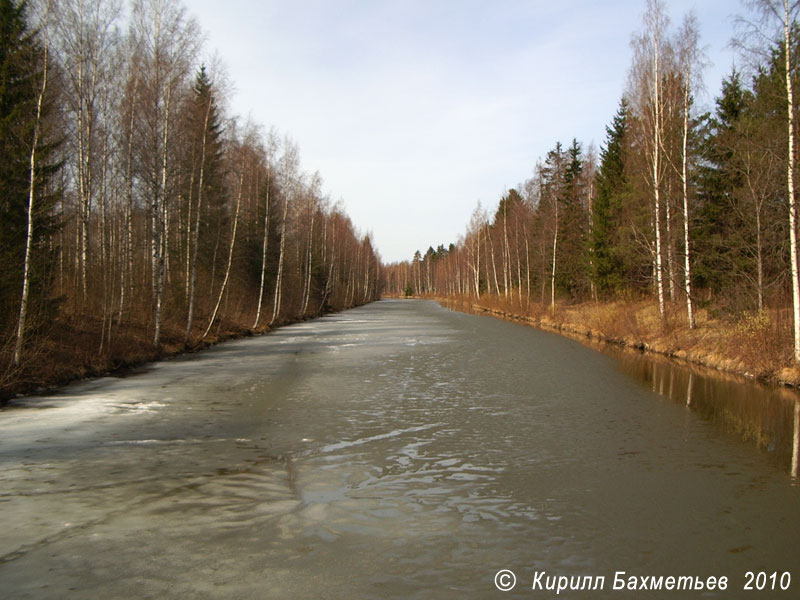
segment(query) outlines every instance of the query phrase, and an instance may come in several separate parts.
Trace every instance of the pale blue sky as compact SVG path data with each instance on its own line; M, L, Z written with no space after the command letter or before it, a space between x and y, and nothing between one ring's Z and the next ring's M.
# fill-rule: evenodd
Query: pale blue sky
M629 42L634 31L640 31L644 0L385 0L291 0L187 0L187 7L208 34L208 49L219 53L236 88L229 102L234 112L291 136L299 145L304 169L321 173L325 191L334 200L342 199L347 212L362 232L370 232L385 262L410 259L415 250L457 241L478 201L492 209L505 190L530 176L536 161L559 141L567 145L574 136L585 145L600 146L623 91L631 57ZM733 33L732 15L743 11L737 0L666 0L673 26L679 25L685 13L694 7L711 65L704 74L708 92L698 98L700 106L710 107L723 75L729 72L735 55L726 47Z

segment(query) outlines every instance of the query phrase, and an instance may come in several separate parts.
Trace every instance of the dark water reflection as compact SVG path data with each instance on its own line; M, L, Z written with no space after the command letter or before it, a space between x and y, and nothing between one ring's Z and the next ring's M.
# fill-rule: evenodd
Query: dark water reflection
M769 456L770 460L795 478L798 478L798 452L800 448L800 412L798 402L798 394L795 390L774 386L767 386L732 375L677 363L670 359L606 345L594 345L598 349L616 358L623 372L646 383L652 391L683 405L717 427L743 440L752 443Z
M752 444L767 455L770 461L796 480L800 477L800 392L794 389L773 385L766 385L741 376L686 363L656 354L646 354L638 350L621 347L575 336L584 344L617 360L621 372L647 384L651 391L685 406L704 420L728 434ZM442 302L447 308L476 315L487 315L482 311L476 311L469 302Z

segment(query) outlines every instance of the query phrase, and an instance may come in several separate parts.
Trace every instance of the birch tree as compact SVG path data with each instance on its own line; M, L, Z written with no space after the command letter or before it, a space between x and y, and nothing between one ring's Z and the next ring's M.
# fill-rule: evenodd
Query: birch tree
M121 147L124 147L124 170L122 186L124 190L123 211L124 228L120 274L120 284L118 318L118 322L122 321L126 307L126 303L129 286L134 281L134 235L133 230L134 208L134 147L136 118L140 87L139 56L133 41L129 37L125 42L125 46L128 50L128 61L126 67L126 78L123 95L119 108Z
M224 277L218 294L216 302L207 326L203 334L202 339L207 337L215 321L230 278L237 235L240 211L245 187L245 178L252 169L252 153L251 148L252 141L250 132L246 132L244 138L239 144L240 166L239 164L238 183L232 228Z
M795 172L795 156L794 143L795 135L794 112L792 50L791 28L795 25L797 10L800 3L794 2L790 4L789 0L783 0L783 15L771 0L761 0L760 5L763 11L768 9L782 21L785 67L787 126L787 144L788 148L787 169L787 191L789 210L790 258L791 268L794 342L793 346L795 363L800 363L800 273L798 269L797 229L798 223L794 178Z
M665 36L668 24L668 20L661 0L647 0L647 6L643 19L644 31L633 39L632 44L634 55L629 81L631 104L638 114L640 127L640 138L643 150L649 163L649 173L647 177L652 197L654 242L654 272L659 311L662 322L666 322L665 294L663 276L664 248L662 237L662 182L664 175L663 149L665 100L662 89L663 83L665 55L667 50Z
M281 309L283 276L286 257L286 242L290 200L296 195L300 185L298 169L299 165L298 151L295 145L287 139L284 143L283 152L280 163L281 185L281 192L283 197L281 222L280 223L280 237L279 258L273 302L273 308L270 325L274 324L279 317Z
M256 314L252 329L257 329L260 321L264 295L267 269L268 248L270 227L271 197L271 191L273 184L273 158L276 152L277 146L277 142L274 132L270 132L266 141L265 172L265 181L263 182L264 194L264 207L263 232L261 246L261 257L259 287Z
M795 155L795 111L793 79L795 74L793 59L794 32L800 11L800 0L748 0L745 4L755 13L755 20L740 19L739 23L743 36L738 42L741 47L764 56L775 43L780 44L783 56L784 101L786 118L785 127L785 141L787 150L786 167L786 192L788 208L788 218L793 326L793 356L795 364L800 364L800 273L798 263L798 250L797 246L798 222L795 181L796 160Z
M38 175L37 157L39 150L39 143L42 127L44 99L47 92L49 56L49 47L50 43L47 33L48 29L46 22L43 30L45 34L42 43L43 47L41 53L41 86L36 97L35 110L32 127L32 138L29 156L28 197L27 203L25 245L22 290L13 360L14 366L19 366L21 358L25 332L29 299L32 262L32 252L34 237L34 214L37 191L36 187ZM43 20L49 19L50 8L48 3Z
M467 234L465 240L468 252L468 264L472 272L472 282L476 299L481 298L481 233L484 227L486 220L485 212L479 202L472 213Z
M684 291L686 298L687 317L689 328L694 329L696 325L694 313L691 268L690 222L689 207L689 157L688 142L690 130L690 114L693 91L697 86L699 71L703 64L699 42L699 31L695 15L691 13L686 16L677 42L679 67L681 75L682 91L682 112L683 122L681 142L681 164L680 173L683 213L684 279Z
M187 266L186 270L187 284L187 319L184 343L189 344L191 337L196 297L195 291L196 287L201 224L208 195L214 192L217 187L215 180L219 178L221 155L220 126L214 86L203 65L198 73L193 88L193 96L189 104L189 118L190 136L193 140L191 156L197 156L190 166L191 172L188 194L187 227Z
M315 221L318 209L318 197L322 182L320 175L317 171L312 176L305 194L306 202L305 211L305 219L308 224L306 228L307 235L306 240L302 271L303 289L300 312L298 317L303 318L307 310L311 293L312 262L313 239L315 227Z
M549 151L543 165L538 168L541 181L539 187L540 195L539 208L551 233L549 281L550 287L550 306L551 312L555 312L556 302L556 284L559 261L559 246L561 230L561 209L560 205L563 198L566 163L566 157L562 146L559 141L553 150Z
M103 181L98 171L102 171L102 130L108 126L102 122L109 119L109 97L113 92L115 58L120 41L116 27L122 6L120 0L62 0L57 3L55 18L57 24L54 39L61 70L64 74L68 117L67 130L72 151L69 155L78 199L78 230L79 248L77 254L80 284L83 301L87 300L87 270L91 259L90 230L96 194Z
M144 66L142 73L141 118L145 124L141 161L144 179L147 183L149 200L151 275L153 294L153 345L160 346L165 278L169 247L167 235L168 227L168 204L173 183L171 145L177 109L186 78L199 50L200 36L196 21L187 16L184 7L173 0L135 0L132 8L131 33Z

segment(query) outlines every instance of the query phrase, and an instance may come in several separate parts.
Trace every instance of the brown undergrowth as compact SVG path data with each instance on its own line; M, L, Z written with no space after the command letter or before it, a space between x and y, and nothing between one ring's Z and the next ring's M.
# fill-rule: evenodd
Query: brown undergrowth
M21 364L16 367L12 366L13 347L10 341L0 348L0 407L16 396L37 393L44 393L73 381L110 374L123 374L129 370L147 363L184 353L197 351L230 339L268 332L271 328L262 324L256 331L243 324L244 320L252 324L252 317L242 318L239 322L226 318L218 318L206 339L195 339L188 346L184 342L185 324L176 318L167 318L162 325L161 344L159 348L154 347L152 325L146 324L145 317L133 319L114 329L110 341L100 333L104 330L102 319L86 313L71 314L67 310L47 327L46 332L30 339L26 345ZM302 319L282 319L275 326L286 325Z
M794 386L800 385L800 369L792 363L791 342L791 317L786 310L773 310L744 314L736 318L712 318L707 310L698 310L696 329L690 329L682 306L669 305L665 322L660 318L657 304L651 300L600 302L557 305L554 311L547 305L511 298L484 296L478 300L467 297L433 298L450 308L466 312L482 313L510 320L518 321L580 339L596 340L664 355L719 370L738 374L768 382Z

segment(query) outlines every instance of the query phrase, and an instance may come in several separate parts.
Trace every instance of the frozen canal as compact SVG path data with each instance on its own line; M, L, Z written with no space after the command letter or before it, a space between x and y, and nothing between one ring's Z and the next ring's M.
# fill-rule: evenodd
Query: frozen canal
M389 300L155 365L137 375L80 383L50 397L27 399L0 413L0 598L195 598L555 598L555 591L531 590L535 574L605 577L604 591L562 592L561 598L744 598L797 597L800 584L800 492L784 459L792 451L753 443L707 415L656 392L666 377L648 370L648 384L631 375L618 358L593 351L576 342L514 324L449 311L431 302ZM638 576L728 577L728 591L619 592L611 590L615 571ZM747 571L792 574L790 591L743 591ZM505 595L495 588L495 574L503 568L515 572L518 585ZM791 444L791 405L774 417L790 428L776 438ZM698 394L709 386L693 384L694 404L706 406Z

